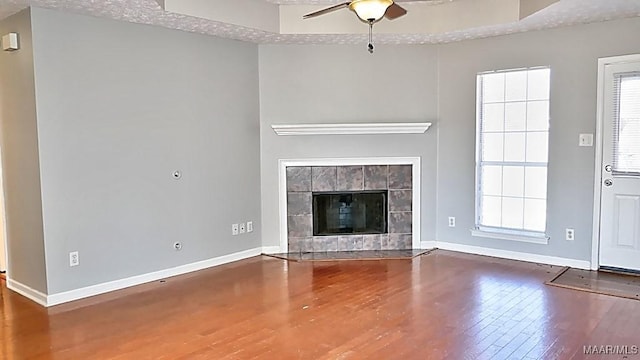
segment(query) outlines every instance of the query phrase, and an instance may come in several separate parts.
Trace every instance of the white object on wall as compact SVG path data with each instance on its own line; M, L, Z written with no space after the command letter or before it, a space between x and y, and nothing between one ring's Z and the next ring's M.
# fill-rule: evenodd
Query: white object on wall
M18 33L9 33L7 34L2 36L2 49L5 51L14 51L19 49L18 37Z

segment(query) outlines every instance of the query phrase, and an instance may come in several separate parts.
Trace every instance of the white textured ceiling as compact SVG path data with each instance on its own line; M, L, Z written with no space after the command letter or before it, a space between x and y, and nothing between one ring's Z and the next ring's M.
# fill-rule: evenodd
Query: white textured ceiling
M363 34L282 34L264 31L245 26L240 26L212 20L166 12L153 0L0 0L0 20L30 5L137 23L154 25L181 30L258 43L325 44L362 44L367 36ZM640 16L640 0L560 0L559 2L535 14L520 21L433 34L423 33L416 34L400 33L374 35L377 44L415 44L442 43L528 31ZM342 1L318 0L264 0L279 4L332 4ZM460 2L476 0L455 0Z

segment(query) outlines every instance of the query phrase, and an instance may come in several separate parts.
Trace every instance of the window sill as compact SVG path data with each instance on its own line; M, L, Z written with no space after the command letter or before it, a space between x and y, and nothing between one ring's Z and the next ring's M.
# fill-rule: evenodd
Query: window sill
M471 229L472 236L476 237L491 238L496 239L507 240L540 244L548 244L549 237L543 234L539 235L532 235L518 234L504 233L496 231L491 231L476 229Z

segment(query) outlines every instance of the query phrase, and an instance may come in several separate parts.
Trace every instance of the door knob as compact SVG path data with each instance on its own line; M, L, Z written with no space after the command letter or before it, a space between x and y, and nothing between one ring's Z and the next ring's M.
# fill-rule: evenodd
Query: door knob
M604 180L604 185L608 187L612 186L613 185L613 181L611 179L608 179Z

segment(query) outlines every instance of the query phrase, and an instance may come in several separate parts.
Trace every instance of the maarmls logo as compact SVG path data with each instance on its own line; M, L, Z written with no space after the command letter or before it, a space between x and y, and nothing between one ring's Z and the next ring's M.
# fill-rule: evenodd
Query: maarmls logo
M583 351L585 355L639 355L639 347L635 345L630 346L610 345L588 345L583 347Z

